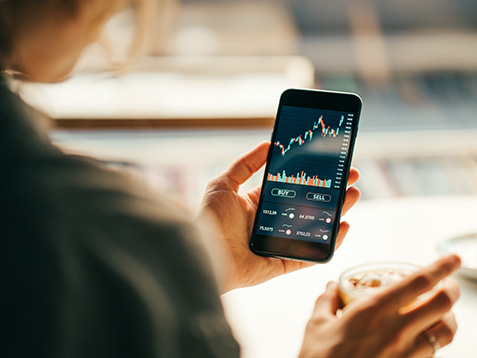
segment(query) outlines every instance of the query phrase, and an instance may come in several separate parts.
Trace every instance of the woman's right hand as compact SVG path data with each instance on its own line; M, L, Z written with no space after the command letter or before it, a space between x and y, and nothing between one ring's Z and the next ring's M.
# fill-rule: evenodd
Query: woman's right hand
M355 300L342 309L340 316L336 314L342 307L338 286L335 282L330 282L325 292L317 299L314 311L308 323L302 348L299 358L309 358L313 357L326 358L421 358L432 357L436 348L445 346L451 342L457 329L455 318L451 310L460 295L457 282L449 276L460 267L461 259L455 255L449 255L418 271L407 278L365 299ZM414 300L431 289L430 298ZM441 280L443 284L434 288Z

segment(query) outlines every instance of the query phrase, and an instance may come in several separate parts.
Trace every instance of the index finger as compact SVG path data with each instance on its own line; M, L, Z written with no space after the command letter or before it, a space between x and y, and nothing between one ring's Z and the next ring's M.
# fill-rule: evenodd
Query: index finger
M355 184L358 180L360 176L360 175L359 171L355 168L351 168L349 173L347 185L349 186Z
M461 263L459 256L453 254L439 259L432 264L417 271L410 276L382 291L381 293L385 298L385 304L389 304L399 309L412 301L422 294L430 290L440 281L451 274L459 268Z

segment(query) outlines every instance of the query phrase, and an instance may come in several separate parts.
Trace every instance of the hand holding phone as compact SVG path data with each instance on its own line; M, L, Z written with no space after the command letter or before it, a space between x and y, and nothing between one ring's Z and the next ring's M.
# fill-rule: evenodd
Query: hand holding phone
M362 102L356 94L339 92L293 89L289 89L282 94L272 136L261 193L250 242L250 249L258 255L313 262L325 262L330 260L334 251L357 131Z
M222 261L224 265L221 269L221 292L224 293L236 288L253 286L264 282L274 277L308 267L313 263L282 259L274 259L254 254L249 247L250 238L260 196L261 188L256 187L250 191L239 193L240 187L244 183L265 164L270 146L270 142L263 142L239 157L222 173L209 182L196 218L201 225L209 225L218 229L218 249L212 251L221 253ZM342 210L344 214L355 205L359 198L359 190L352 186L359 178L359 172L351 168L348 180L348 185ZM341 221L336 241L336 247L340 244L346 235L350 225ZM208 242L213 243L214 239Z

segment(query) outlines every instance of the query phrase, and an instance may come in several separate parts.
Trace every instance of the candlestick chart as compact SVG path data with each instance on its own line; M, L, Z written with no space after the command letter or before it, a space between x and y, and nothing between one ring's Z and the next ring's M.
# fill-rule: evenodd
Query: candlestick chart
M340 169L344 163L343 146L348 141L350 124L346 113L334 111L285 106L282 110L280 119L275 138L272 144L273 148L272 160L267 175L267 181L272 182L302 185L325 188L333 188L339 184L341 174Z
M319 120L314 122L312 128L307 130L303 135L301 133L298 137L291 138L287 146L286 146L279 141L275 141L274 144L276 147L280 148L282 157L292 148L292 145L297 144L300 146L304 144L307 140L310 141L313 139L314 134L317 129L320 129L320 133L321 137L331 137L336 138L339 134L340 129L343 124L344 120L344 115L341 116L339 123L337 128L331 128L330 126L326 126L323 120L323 114L319 119Z

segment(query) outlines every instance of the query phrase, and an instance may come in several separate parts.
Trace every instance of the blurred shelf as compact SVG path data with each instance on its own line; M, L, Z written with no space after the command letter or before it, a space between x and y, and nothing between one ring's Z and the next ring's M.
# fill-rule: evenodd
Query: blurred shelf
M439 130L432 129L426 130L403 131L371 132L362 131L358 134L358 138L356 144L355 157L376 160L399 158L426 158L444 156L477 155L477 128L471 129Z
M363 109L360 126L361 132L374 132L392 136L397 132L443 131L444 135L449 131L461 130L465 131L477 129L477 71L455 71L449 72L440 71L429 73L408 73L396 74L388 81L381 83L370 83L355 75L345 74L335 74L317 75L316 83L320 87L337 90L358 92L363 99Z
M49 85L41 84L25 84L20 87L20 93L27 102L43 111L55 120L60 128L145 128L164 127L253 126L269 127L274 117L280 95L286 89L292 87L314 87L314 69L309 60L298 56L272 56L264 57L150 58L133 67L130 72L119 76L104 73L82 72L63 83Z
M381 37L372 35L356 38L348 34L344 35L337 34L331 35L304 35L301 40L299 53L310 58L313 62L318 74L335 73L349 73L358 75L362 69L357 50L359 46L366 46L366 42L374 42L377 37L384 42L384 54L387 67L392 70L393 74L406 73L424 73L440 71L477 71L477 33L473 31L448 31L444 29L440 31L393 34L386 34ZM370 52L367 59L372 64L375 54Z
M265 116L259 117L231 118L229 117L224 118L220 117L212 118L119 118L115 119L97 118L55 118L54 123L56 128L67 130L108 130L112 129L117 130L144 130L167 129L176 129L183 128L187 129L220 128L224 129L237 128L272 128L274 120L272 116Z

